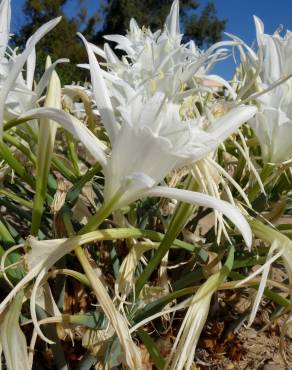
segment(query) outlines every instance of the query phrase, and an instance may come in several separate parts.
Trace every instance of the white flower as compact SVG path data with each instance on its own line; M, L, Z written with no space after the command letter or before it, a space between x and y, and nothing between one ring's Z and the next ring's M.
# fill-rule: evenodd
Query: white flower
M161 93L157 93L149 99L137 94L122 106L118 108L121 115L121 123L118 134L112 145L112 152L105 170L105 200L108 201L122 188L127 190L119 202L119 206L124 205L140 197L139 193L145 189L158 184L171 170L180 168L185 165L200 160L216 149L238 126L254 114L255 107L240 107L233 110L213 122L207 122L203 118L183 120L180 115L180 105L170 101Z
M138 94L126 83L121 84L123 98L119 107L119 114L115 116L105 81L90 44L83 38L88 51L93 91L100 114L109 136L112 146L112 152L104 167L105 179L105 201L109 202L116 196L120 194L119 199L115 207L119 207L147 195L147 191L153 189L172 169L177 168L202 158L212 151L244 122L252 117L256 111L256 107L242 106L234 109L213 122L205 122L200 119L183 121L179 112L180 106L170 100L162 93L158 92L148 98L147 94ZM214 208L217 201L210 197L214 202ZM117 123L120 118L121 124Z
M9 306L8 310L1 314L0 327L0 359L2 350L5 358L5 363L8 370L30 370L31 368L28 355L26 338L20 327L19 322L20 314L21 312L22 302L24 295L22 290L16 296ZM1 363L0 366L1 369Z
M206 321L208 316L212 296L220 284L223 280L222 271L213 275L202 285L191 299L188 309L178 333L168 360L171 364L169 369L173 370L187 370L191 369L194 359L197 344Z
M160 91L149 97L144 91L136 93L134 89L125 82L120 84L121 103L118 109L114 110L103 74L90 44L81 36L87 48L89 59L93 92L98 109L112 146L112 151L109 158L104 150L103 145L88 129L75 118L55 109L43 108L26 112L30 118L48 117L53 120L57 121L73 134L77 139L81 140L98 162L102 165L105 176L105 205L111 206L110 211L130 203L144 196L157 196L174 198L219 210L233 221L243 234L248 245L251 243L251 234L248 224L237 209L226 202L199 193L185 192L181 190L156 187L170 171L203 158L211 152L242 124L251 118L256 113L256 108L252 106L238 106L219 118L210 120L208 116L195 119L183 120L179 113L180 105L173 101Z
M291 158L292 154L292 143L290 139L292 131L292 78L272 89L258 98L259 110L250 123L256 134L261 146L263 160L266 162L280 163ZM282 38L277 30L273 35L268 35L264 33L264 26L262 22L259 18L255 17L255 21L257 36L257 40L260 52L262 55L262 67L259 76L258 86L262 90L266 89L275 82L286 77L292 73L292 33L288 31Z
M103 74L107 80L112 81L116 78L121 79L129 84L133 88L137 89L142 88L152 94L158 91L163 93L168 96L173 97L185 90L186 86L193 89L197 87L194 78L205 81L208 85L216 83L225 86L231 91L232 90L228 83L218 76L208 76L207 73L216 62L226 56L226 50L220 46L234 45L234 42L220 42L210 47L207 51L203 52L198 49L193 41L184 44L182 41L183 35L180 30L179 9L179 1L175 0L172 5L170 12L166 20L163 31L159 30L154 33L148 28L140 28L135 20L131 19L127 36L119 35L110 35L104 36L106 40L114 42L117 44L115 48L123 51L126 55L120 60L107 43L103 50L91 44L92 50L101 57L105 59L109 72L103 71ZM201 85L200 89L204 89Z
M37 101L40 97L46 86L54 69L56 64L68 60L60 60L54 63L45 73L33 91L33 79L36 61L35 60L35 46L41 38L58 24L61 18L57 18L48 22L38 29L29 39L24 50L21 54L17 54L16 50L12 51L8 46L11 14L10 0L2 0L0 7L0 87L1 91L0 100L0 131L2 130L4 117L8 119L14 118L34 107ZM26 80L22 74L22 68L26 62Z

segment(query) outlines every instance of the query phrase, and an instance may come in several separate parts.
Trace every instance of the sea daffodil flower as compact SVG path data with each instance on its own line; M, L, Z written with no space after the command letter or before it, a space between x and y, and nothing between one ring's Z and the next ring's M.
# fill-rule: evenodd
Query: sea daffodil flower
M264 162L281 163L291 158L292 154L292 144L290 139L292 130L292 79L289 79L278 86L271 89L257 99L259 109L256 115L250 122L260 143ZM285 36L282 38L277 30L273 35L268 35L264 33L264 25L260 19L255 17L257 41L262 58L262 66L257 83L259 89L264 90L276 82L289 76L292 72L292 32L287 31Z
M35 47L41 38L58 24L61 19L60 17L52 20L40 27L29 39L23 52L19 54L15 51L11 51L8 46L10 27L11 9L10 0L2 0L0 7L0 86L1 90L0 101L0 131L2 131L4 117L9 119L14 118L28 110L34 108L36 102L40 97L50 78L50 76L56 64L64 60L57 61L44 75L34 91L33 89L33 78L35 66ZM27 70L26 80L23 78L22 69L26 62Z
M23 291L19 291L5 312L1 314L0 327L0 358L1 356L2 350L5 358L5 362L7 370L30 370L31 368L28 355L26 338L20 327L19 322L22 304L22 301L24 296Z
M105 203L109 203L116 197L114 208L118 208L156 191L163 196L169 197L169 190L165 189L164 196L162 189L155 188L172 169L179 168L202 158L212 151L242 124L255 114L256 108L252 106L241 106L233 109L212 123L206 128L202 127L200 120L182 121L179 112L180 106L172 102L162 93L158 92L149 98L142 93L135 96L135 92L131 93L131 87L127 85L124 89L129 93L129 97L122 106L118 107L118 115L115 115L108 90L101 71L90 44L81 36L88 51L94 97L104 125L107 131L112 147L112 153L106 161L104 168L105 178ZM206 202L215 208L221 205L230 209L230 205L205 195L193 193L197 201L202 205ZM176 194L181 199L186 194L186 200L190 200L189 194L182 193L178 190L171 189L172 198L176 198Z
M42 108L26 112L30 118L37 118L46 117L58 122L80 140L102 166L105 176L105 205L111 211L126 205L142 197L151 196L169 197L174 198L203 206L215 208L230 218L241 231L248 245L251 243L251 233L247 223L239 211L228 203L200 193L188 192L181 190L156 187L171 170L179 168L202 158L212 151L241 125L252 117L256 112L256 108L252 106L241 106L234 108L213 122L203 122L196 120L183 121L179 114L179 105L171 101L162 93L158 92L149 98L142 93L125 101L124 105L119 108L119 112L114 111L108 90L100 68L90 44L83 38L88 51L94 97L103 123L105 127L111 143L112 151L108 158L108 150L104 151L104 145L80 122L75 118L61 111L51 108Z
M204 52L198 49L194 42L191 41L185 44L182 42L183 36L180 29L179 8L179 1L175 0L172 5L170 12L165 22L163 30L159 30L154 33L149 29L139 27L135 19L131 19L129 26L129 32L125 35L107 35L103 37L107 40L116 43L115 49L122 50L125 54L124 58L119 59L107 42L104 46L104 50L98 47L91 45L93 51L105 60L108 71L101 71L107 80L112 81L116 78L121 79L129 84L132 88L137 89L142 88L152 94L156 92L162 92L169 97L173 97L185 90L186 86L190 89L203 90L215 83L226 87L234 98L235 94L227 81L215 75L208 75L209 71L216 62L226 56L226 50L221 47L236 44L232 41L227 41L216 43ZM202 81L201 86L197 87L197 81Z

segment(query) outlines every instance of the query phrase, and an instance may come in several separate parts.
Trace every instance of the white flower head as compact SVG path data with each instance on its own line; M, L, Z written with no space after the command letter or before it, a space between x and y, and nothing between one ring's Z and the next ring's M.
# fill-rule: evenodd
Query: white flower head
M292 79L288 79L287 81L272 89L258 98L259 111L250 122L260 143L263 160L266 162L280 163L291 158L292 154L292 144L290 138L292 131ZM273 35L268 35L264 33L264 26L262 22L259 18L255 17L255 22L259 52L262 57L262 66L257 83L261 90L265 90L274 83L286 77L292 73L292 33L288 31L282 38L277 30Z
M203 52L198 49L193 41L186 43L182 43L183 35L180 30L179 9L179 1L175 0L172 5L170 12L165 22L163 30L159 30L153 33L150 29L144 28L140 29L137 23L133 18L130 22L130 26L127 35L109 35L105 36L106 40L116 43L115 49L121 50L126 54L120 60L108 44L105 44L103 53L94 46L93 51L104 58L110 73L104 72L104 76L111 81L114 76L126 81L131 87L137 89L142 86L152 94L158 91L172 97L184 90L186 86L195 87L195 83L193 77L204 79L207 75L207 71L220 59L226 55L226 50L220 47L235 43L229 42L217 43L207 50ZM229 85L225 80L224 84Z
M121 199L119 205L126 204L138 198L140 191L158 184L172 170L202 159L217 148L219 144L223 141L242 123L254 114L255 107L238 107L212 122L208 121L206 117L183 120L180 114L180 105L171 101L162 93L157 93L148 99L142 94L136 95L135 95L118 108L121 118L121 123L118 134L113 143L112 153L105 171L105 199L110 200L120 188L128 188L125 197ZM134 179L132 183L138 193L134 195L134 190L130 191L131 186L130 179Z
M34 107L36 102L40 97L50 78L50 76L56 64L64 60L60 60L53 64L51 68L45 73L35 90L33 90L33 79L36 61L35 47L41 38L58 24L61 19L60 17L50 21L42 26L29 38L23 52L17 55L17 49L11 50L8 45L9 37L11 14L11 6L9 0L2 0L0 7L0 87L1 91L0 100L0 132L2 129L3 123L3 119L9 119L14 118L22 114L28 110ZM26 79L23 78L22 69L26 63Z

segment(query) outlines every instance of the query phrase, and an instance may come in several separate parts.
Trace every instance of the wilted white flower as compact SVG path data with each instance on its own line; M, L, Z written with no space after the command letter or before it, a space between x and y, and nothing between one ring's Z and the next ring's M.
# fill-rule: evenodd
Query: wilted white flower
M18 293L11 303L6 311L0 315L0 357L1 359L2 350L5 358L5 363L7 370L30 370L31 366L29 362L26 338L20 327L19 322L22 304L23 299L24 295L23 291L19 291Z
M208 279L199 289L190 301L188 310L178 333L169 358L170 366L171 370L189 370L193 362L198 341L208 316L212 296L218 287L221 281L220 271Z
M267 282L268 276L272 263L278 259L282 258L288 275L290 288L291 288L292 284L292 241L284 235L277 230L269 226L265 225L260 222L256 220L250 220L250 222L252 229L256 236L271 243L271 246L267 255L267 259L265 263L253 273L236 285L238 287L253 279L256 275L262 274L262 278L254 301L249 320L249 325L251 325L256 315Z
M93 232L84 235L78 236L68 239L56 239L39 241L32 237L27 240L27 244L28 252L26 257L28 272L22 280L17 284L0 304L0 314L4 311L7 306L19 291L27 284L36 279L31 293L30 302L30 309L32 321L37 334L48 343L53 343L45 337L40 328L38 322L35 307L38 296L39 287L44 283L45 277L49 269L61 258L72 251L78 245L82 245L102 237L102 232ZM94 284L93 289L99 299L99 303L105 313L109 318L114 329L125 351L126 362L130 368L140 370L140 354L138 349L131 338L127 324L123 316L115 307L107 292L106 288L102 283L97 274L94 277Z

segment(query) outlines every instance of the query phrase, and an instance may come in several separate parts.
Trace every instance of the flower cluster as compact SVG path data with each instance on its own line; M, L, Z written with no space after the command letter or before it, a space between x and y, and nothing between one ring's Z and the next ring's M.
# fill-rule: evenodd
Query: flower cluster
M290 135L292 118L292 95L291 91L292 53L291 32L282 37L278 31L272 36L265 34L263 23L255 17L257 48L256 52L235 36L229 41L218 42L206 50L200 50L192 40L184 44L180 25L178 0L174 0L163 28L154 32L131 19L127 35L106 35L104 48L94 45L79 35L87 51L89 64L79 65L90 72L91 85L79 86L75 84L63 87L55 69L66 58L52 62L48 56L43 76L35 82L36 50L37 42L59 23L60 18L49 21L29 38L21 53L9 47L11 10L10 0L2 0L0 6L0 157L12 172L1 171L4 186L0 188L0 195L12 200L4 206L25 216L31 230L17 238L21 244L15 245L10 228L0 221L0 234L3 241L11 243L1 253L0 276L10 289L0 303L0 348L9 370L32 369L34 347L37 336L52 345L41 329L41 324L60 323L74 337L73 326L83 330L91 330L99 337L98 344L89 343L87 349L97 348L97 358L104 366L113 367L122 364L128 368L140 370L142 366L141 352L132 337L137 334L150 351L158 368L191 369L197 344L207 318L213 295L223 284L233 267L235 249L253 257L252 230L258 238L273 243L266 261L259 270L231 287L239 287L264 271L250 319L250 324L254 318L266 284L271 263L282 257L291 281L291 242L276 231L264 233L265 227L250 218L266 207L260 201L286 197L292 186L289 164L292 154ZM170 293L171 280L166 267L173 248L185 251L206 264L206 272L211 255L216 251L218 271L212 275L204 274L206 280L193 295L177 304L172 301L186 294L184 288ZM65 315L47 281L58 273L74 277L94 292L99 308L84 315ZM162 361L148 334L141 329L154 319L187 308L187 312L166 362ZM115 283L113 289L103 275L102 265L90 258L90 248L85 252L86 244L123 239L127 252L119 265L114 266ZM229 57L231 48L239 49L241 59L231 83L211 72L212 68L223 59ZM30 302L29 316L34 327L29 354L26 349L26 339L18 322L26 299ZM71 269L58 269L55 265L73 250L86 275ZM197 227L208 213L207 209L215 210L215 220L204 235L198 235ZM154 218L151 212L141 222L141 216L155 203ZM161 205L166 198L170 209L164 213ZM158 274L156 286L150 278L157 268ZM39 310L45 310L50 317L40 318ZM106 325L100 325L95 315L101 315ZM13 347L18 339L20 344L14 352ZM220 261L228 254L224 265Z

